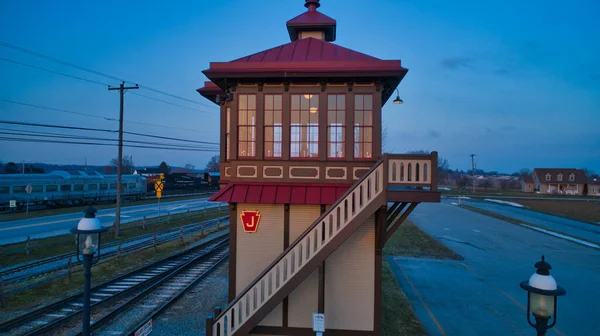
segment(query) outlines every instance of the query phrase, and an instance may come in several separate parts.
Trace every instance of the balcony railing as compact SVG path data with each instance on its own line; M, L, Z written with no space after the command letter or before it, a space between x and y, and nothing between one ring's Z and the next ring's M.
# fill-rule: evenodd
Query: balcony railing
M387 154L383 156L388 166L388 185L391 187L402 187L422 189L427 189L431 191L437 191L437 185L438 155L436 151L429 154L420 155L404 154Z

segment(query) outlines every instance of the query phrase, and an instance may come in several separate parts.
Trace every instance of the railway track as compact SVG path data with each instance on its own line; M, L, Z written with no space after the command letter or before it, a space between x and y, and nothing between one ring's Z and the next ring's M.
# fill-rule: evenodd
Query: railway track
M66 272L70 259L73 266L80 264L73 252L60 255L29 263L1 271L0 275L5 285L13 284L54 273L61 272ZM154 234L146 234L123 241L119 242L113 242L102 245L102 250L103 260L116 255L119 249L117 245L121 245L120 253L125 254L130 253L148 248L154 246ZM181 234L185 237L196 233L200 231L212 229L219 225L227 222L228 215L194 224L184 226L181 233L179 228L174 228L157 234L157 244L161 244L167 242L179 239Z
M172 302L188 288L209 272L228 255L228 238L220 236L202 243L198 246L165 259L145 266L137 270L94 287L91 290L92 330L106 330L101 328L110 328L115 325L111 323L120 312L131 309L146 309L151 313L164 306L166 302ZM65 298L55 303L42 307L4 323L0 324L0 335L58 335L77 334L81 329L81 320L80 315L83 309L83 293Z

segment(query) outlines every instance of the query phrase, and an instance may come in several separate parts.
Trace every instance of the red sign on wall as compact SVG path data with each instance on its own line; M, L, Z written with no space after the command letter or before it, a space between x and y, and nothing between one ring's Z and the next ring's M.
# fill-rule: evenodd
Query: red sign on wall
M259 225L260 215L259 211L242 211L242 213L240 216L242 223L244 231L247 232L253 233L257 231L258 223Z

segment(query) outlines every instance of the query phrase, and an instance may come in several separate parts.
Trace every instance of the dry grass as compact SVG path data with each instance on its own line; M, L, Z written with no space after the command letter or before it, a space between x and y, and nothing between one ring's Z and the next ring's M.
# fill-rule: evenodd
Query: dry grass
M558 200L534 200L516 199L511 201L516 202L528 207L532 210L548 214L586 222L596 223L600 222L600 201L596 202L590 201L574 201L566 200L562 201Z
M30 246L30 255L25 254L25 243L21 243L2 246L0 248L0 267L5 267L71 252L75 251L75 241L73 236L69 235L31 241ZM102 243L117 241L123 241L138 236L150 233L158 232L177 227L227 215L229 211L224 211L209 213L205 216L202 210L183 215L172 215L172 221L149 225L145 231L142 227L137 228L127 229L125 228L139 226L142 222L135 222L123 224L120 237L116 238L109 234L102 235ZM18 250L10 253L2 253L3 250Z
M50 216L72 213L83 213L83 211L87 206L78 206L50 209L30 211L28 215L24 212L0 214L0 222L18 220ZM209 194L205 195L207 196L202 195L186 196L169 198L161 200L161 204L165 204L171 202L199 198L206 198ZM135 206L158 203L156 199L146 199L138 201L126 202L122 205L123 209L131 206ZM115 208L114 202L106 202L108 203L96 204L94 206L97 210L112 208Z
M461 260L462 258L451 250L425 233L411 221L407 220L400 227L387 243L384 249L384 254L387 255L401 256L424 257L446 259L452 259Z
M83 283L83 275L80 266L75 266L71 280L66 276L57 280L46 283L8 297L3 308L9 311L19 311L31 309L42 304L47 304L69 295L73 295L82 291ZM147 264L163 259L183 249L179 240L159 245L156 251L153 249L148 249L129 255L124 256L119 259L115 258L93 266L92 271L92 286L104 282ZM197 241L209 234L218 231L214 229L205 232L204 235L198 234L184 238L185 244L189 244Z

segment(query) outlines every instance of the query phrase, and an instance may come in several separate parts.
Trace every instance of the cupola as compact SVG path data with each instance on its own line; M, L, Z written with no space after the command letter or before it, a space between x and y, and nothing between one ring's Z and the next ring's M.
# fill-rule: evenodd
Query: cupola
M319 0L306 0L304 5L307 9L306 12L290 20L286 23L290 38L292 42L298 40L306 38L314 38L330 42L335 41L336 37L336 21L328 16L323 14L318 11L320 4Z

